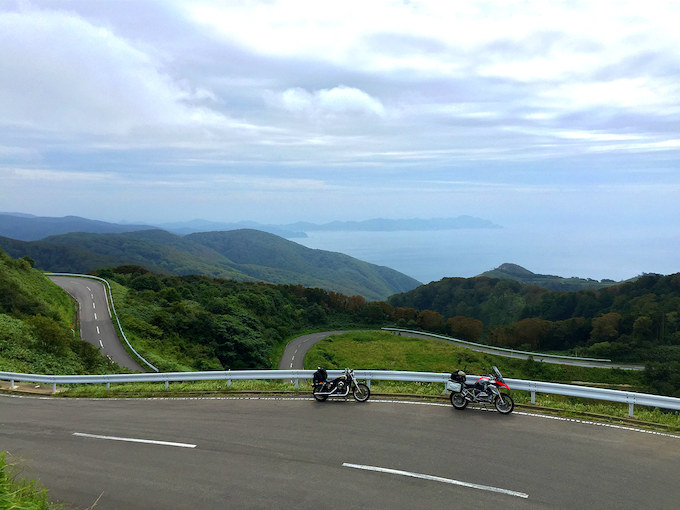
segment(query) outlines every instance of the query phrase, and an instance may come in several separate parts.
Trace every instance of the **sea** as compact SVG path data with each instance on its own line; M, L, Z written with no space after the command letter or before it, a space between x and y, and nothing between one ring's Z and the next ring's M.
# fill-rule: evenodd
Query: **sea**
M420 231L373 232L353 231L309 231L306 238L292 239L297 243L310 248L342 253L364 261L394 269L424 283L440 280L447 277L472 277L507 263L517 264L537 274L621 281L646 273L670 274L680 272L680 235L667 229L637 228L610 231L581 229L560 231L539 231L530 227L505 227L497 229L468 229Z

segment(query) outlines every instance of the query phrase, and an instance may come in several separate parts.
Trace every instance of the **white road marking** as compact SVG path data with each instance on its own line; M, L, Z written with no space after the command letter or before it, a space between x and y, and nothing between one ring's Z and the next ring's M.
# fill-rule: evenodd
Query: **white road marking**
M88 286L85 287L89 290L87 291L90 291L91 293L92 289Z
M84 433L74 432L73 434L74 436L90 438L112 440L116 441L131 442L151 444L179 447L190 448L194 448L198 445L184 443L153 440L130 438L110 436L98 435Z
M291 363L290 366L290 368L293 368L293 363Z
M103 348L103 344L101 339L100 341L99 339L100 347Z
M94 310L96 307L94 300L92 304Z
M100 334L99 326L96 326L97 334Z
M293 362L295 358L295 357L294 355L291 359Z
M97 320L97 315L98 314L94 313L94 319Z
M529 497L528 494L520 492L499 488L471 483L430 475L379 467L374 466L360 465L348 463L343 463L342 466L352 468L398 475L451 484L508 495L526 499Z

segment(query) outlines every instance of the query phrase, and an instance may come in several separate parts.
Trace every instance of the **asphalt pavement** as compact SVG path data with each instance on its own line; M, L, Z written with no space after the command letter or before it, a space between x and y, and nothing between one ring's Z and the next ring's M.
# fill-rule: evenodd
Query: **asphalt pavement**
M311 399L243 398L91 400L0 395L0 443L24 469L23 475L42 482L51 500L65 502L69 508L89 508L96 502L95 509L242 509L293 508L298 509L531 508L640 508L675 509L680 496L677 478L680 471L680 436L518 413L507 415L472 409L457 411L447 404L334 401L319 403Z

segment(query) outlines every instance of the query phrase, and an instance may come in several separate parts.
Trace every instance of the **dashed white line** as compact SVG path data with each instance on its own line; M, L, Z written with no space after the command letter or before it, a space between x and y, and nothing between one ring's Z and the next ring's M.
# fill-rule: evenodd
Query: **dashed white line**
M94 310L96 307L94 300L92 304Z
M99 339L100 347L103 348L103 344L101 339L100 341Z
M97 315L98 314L94 313L94 319L97 320Z
M508 495L525 499L529 497L528 494L520 492L489 486L477 484L436 476L380 467L354 464L347 463L343 463L342 466L352 468L398 475L451 484Z
M120 437L99 435L75 432L74 431L73 436L90 438L110 440L128 442L142 443L169 446L189 448L194 448L198 445L193 444L152 440Z
M100 334L99 326L96 326L97 335L98 334Z

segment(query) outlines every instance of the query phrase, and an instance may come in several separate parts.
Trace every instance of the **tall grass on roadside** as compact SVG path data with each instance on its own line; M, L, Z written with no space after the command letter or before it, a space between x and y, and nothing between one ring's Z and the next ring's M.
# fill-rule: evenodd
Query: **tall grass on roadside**
M35 510L58 510L64 508L60 505L56 505L48 501L46 489L40 488L36 481L28 481L19 478L16 470L16 466L7 462L6 452L0 452L0 509Z

